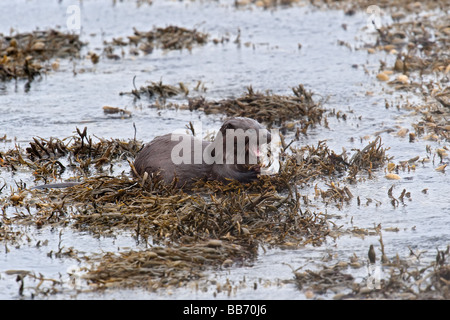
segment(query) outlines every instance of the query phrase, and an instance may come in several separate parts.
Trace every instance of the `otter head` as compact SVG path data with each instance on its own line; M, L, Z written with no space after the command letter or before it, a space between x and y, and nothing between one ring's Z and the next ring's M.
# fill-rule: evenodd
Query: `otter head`
M259 159L263 156L261 147L266 144L270 143L271 139L271 134L265 127L255 120L243 117L236 117L228 119L224 122L217 135L215 140L216 144L222 144L223 158L225 164L234 164L238 170L247 171L252 169L259 171Z

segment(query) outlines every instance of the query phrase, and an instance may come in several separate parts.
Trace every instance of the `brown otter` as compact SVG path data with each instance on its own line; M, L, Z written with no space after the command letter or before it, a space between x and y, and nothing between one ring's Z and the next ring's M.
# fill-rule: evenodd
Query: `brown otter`
M255 120L243 117L237 117L226 120L222 125L213 142L202 141L185 134L168 134L157 137L145 146L137 155L134 164L137 175L143 177L145 173L152 174L159 173L166 183L171 183L177 177L177 187L188 187L199 179L227 181L236 180L245 183L255 180L261 172L259 162L261 146L271 142L271 133ZM67 182L63 183L47 184L34 187L34 189L57 188L63 188L81 184L78 182Z
M226 120L222 125L213 142L196 140L193 136L169 134L157 137L143 148L136 157L134 164L137 173L142 177L146 171L148 174L159 173L166 183L170 183L177 177L177 187L188 187L198 179L217 180L224 181L237 180L245 183L256 179L261 170L258 162L260 155L260 146L270 142L271 138L270 133L258 122L250 118L237 117Z

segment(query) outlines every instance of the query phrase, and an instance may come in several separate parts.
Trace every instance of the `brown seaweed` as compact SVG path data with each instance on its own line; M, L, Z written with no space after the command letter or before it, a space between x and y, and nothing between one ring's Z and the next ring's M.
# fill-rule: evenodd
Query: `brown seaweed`
M155 28L149 31L139 31L135 29L133 35L128 36L126 41L122 38L114 38L110 41L105 41L105 46L104 51L107 57L111 59L120 59L120 57L114 54L114 48L129 46L131 55L139 55L139 51L145 54L151 54L156 47L165 50L180 50L184 49L191 50L195 46L203 45L207 43L209 34L200 32L195 29L191 29L175 26L169 26L164 28Z
M247 248L224 241L218 240L210 240L196 243L169 247L160 247L156 246L146 250L125 252L118 254L107 253L96 267L91 270L83 277L100 288L111 287L144 287L150 290L154 290L164 287L179 287L191 281L201 278L205 269L225 267L248 259L254 256L254 248Z
M67 57L79 58L81 48L84 44L79 39L79 35L65 33L55 30L48 30L46 31L35 31L28 33L19 33L8 36L0 34L0 80L21 79L23 78L28 79L28 83L38 76L50 69L49 67L44 64L54 58L69 58Z
M251 117L261 122L265 122L270 126L274 124L280 125L289 120L298 119L300 124L300 130L305 133L309 127L315 124L320 123L324 109L321 108L321 104L312 100L313 93L305 89L302 84L292 89L294 96L285 96L267 93L255 92L252 87L249 87L247 93L236 99L229 99L217 101L207 101L203 98L189 99L189 110L199 110L207 114L223 113L229 116L242 116Z

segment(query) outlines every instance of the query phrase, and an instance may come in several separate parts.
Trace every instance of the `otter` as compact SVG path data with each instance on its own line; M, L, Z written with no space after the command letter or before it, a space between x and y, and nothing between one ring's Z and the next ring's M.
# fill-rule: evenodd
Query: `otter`
M257 121L247 117L234 117L226 120L222 125L213 142L199 140L190 135L184 134L168 134L157 137L141 149L137 155L133 165L132 173L134 177L142 177L146 174L159 174L166 184L170 184L176 179L176 186L180 188L189 188L198 180L218 180L226 183L235 180L246 183L256 180L261 173L260 159L263 155L260 147L271 142L271 133ZM32 189L63 188L77 185L81 182L65 182L64 183L44 184L35 187Z
M159 174L166 183L170 183L177 179L176 187L189 187L198 180L218 180L226 183L235 180L246 183L256 180L261 172L259 161L262 155L260 149L264 144L268 144L271 140L270 132L265 127L255 120L243 117L235 117L226 120L222 125L213 142L199 140L189 135L182 135L168 134L157 137L145 146L138 154L134 162L134 167L138 175L151 174Z

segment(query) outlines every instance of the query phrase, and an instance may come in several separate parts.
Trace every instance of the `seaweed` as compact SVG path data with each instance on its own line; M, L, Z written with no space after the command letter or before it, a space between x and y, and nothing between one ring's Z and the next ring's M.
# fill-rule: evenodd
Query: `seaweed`
M44 63L49 61L53 58L69 58L67 57L79 58L80 51L84 43L79 40L79 35L75 34L64 33L56 30L48 30L44 31L35 31L28 33L17 33L10 36L0 35L0 80L4 81L14 79L28 79L28 85L37 77L48 70Z
M401 260L397 254L389 263L387 259L380 265L373 259L364 264L359 263L356 256L351 257L351 262L340 261L330 266L322 266L317 270L306 269L300 272L301 267L293 271L295 277L288 282L295 284L300 291L304 292L307 298L313 298L317 295L330 295L335 299L439 299L449 299L450 295L449 287L450 275L450 266L448 260L449 247L445 250L437 250L436 261L425 264L420 263L420 253L416 253L411 250L408 257ZM361 280L354 278L349 272L349 268L360 268L364 266L367 270L367 275ZM374 250L372 245L369 252Z
M135 140L131 140L127 142L117 139L105 140L107 139L99 139L96 143L92 137L87 135L87 127L81 132L77 127L75 135L62 139L54 138L44 139L35 137L25 150L21 150L17 147L4 153L0 153L0 165L13 171L16 171L18 166L24 165L30 169L33 173L36 181L43 180L47 183L50 180L54 180L62 175L68 168L73 172L79 173L81 177L87 177L92 164L95 168L94 172L102 172L103 165L109 166L111 171L111 160L117 159L124 160L135 156L142 146L142 143Z
M195 46L205 45L207 43L209 34L200 32L195 29L191 29L175 26L169 26L164 28L156 27L152 30L148 31L139 31L135 28L133 35L127 37L127 41L122 38L114 38L110 41L104 41L105 46L104 51L107 57L111 59L120 59L120 57L114 54L114 48L129 46L131 55L137 55L141 52L146 55L152 53L155 48L159 48L163 50L179 50L186 49L190 51Z
M307 91L302 84L292 89L294 96L288 96L266 93L255 92L251 86L247 88L247 93L236 99L228 99L217 101L207 101L203 98L197 98L189 99L189 110L199 110L207 114L211 114L222 113L228 116L245 116L253 118L261 122L267 123L269 127L275 124L280 125L291 119L299 119L300 128L301 132L306 132L309 127L320 122L324 111L319 103L313 101L313 92Z
M82 181L63 189L28 189L23 185L13 194L3 199L3 212L10 206L15 207L16 213L8 218L8 223L30 223L40 228L46 225L68 227L104 236L113 235L125 231L131 234L137 242L151 248L143 250L104 254L99 257L85 257L91 264L84 278L93 285L92 290L111 287L128 287L141 286L151 290L173 286L181 286L193 280L202 278L204 270L237 266L248 263L257 256L257 247L274 246L284 248L295 248L306 245L320 246L330 233L327 215L310 209L307 197L303 196L300 188L320 179L343 177L349 166L345 153L337 155L327 147L323 141L314 146L304 146L300 148L286 148L280 159L280 172L273 176L261 176L259 180L249 184L243 184L236 181L225 184L218 181L198 181L192 190L181 190L176 187L176 180L171 184L165 184L157 174L134 178L128 173L112 175L93 169L107 162L122 162L136 154L142 144L134 140L126 141L100 139L96 144L86 130L77 130L73 136L63 139L47 139L35 138L22 157L23 150L16 149L1 155L8 168L28 167L41 173L43 179L54 179L54 174L47 167L68 158L84 173ZM379 139L361 150L352 162L355 167L371 166L373 162L380 165L384 158L384 150ZM350 190L333 182L328 182L329 190L322 193L322 199L326 204L331 201L344 202L352 198ZM130 162L130 172L134 168Z
M219 240L210 240L190 244L167 247L156 246L149 249L138 251L130 251L117 254L108 253L103 256L99 264L90 270L82 277L99 288L124 287L136 287L136 285L152 290L156 290L163 287L178 287L184 285L188 282L201 278L205 269L225 267L250 259L254 256L254 248L247 248Z

